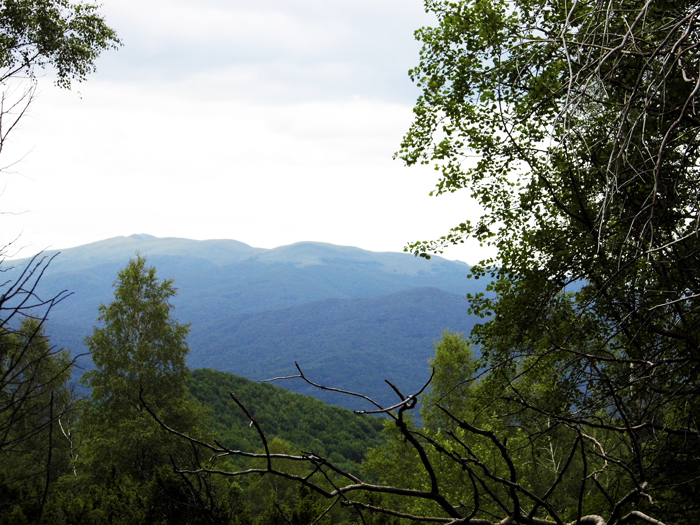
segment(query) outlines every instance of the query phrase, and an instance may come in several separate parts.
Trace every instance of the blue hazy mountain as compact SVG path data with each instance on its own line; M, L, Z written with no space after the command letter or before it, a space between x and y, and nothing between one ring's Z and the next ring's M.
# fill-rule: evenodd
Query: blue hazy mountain
M173 300L178 321L191 324L189 365L194 368L204 366L256 379L293 373L295 359L317 380L336 386L360 389L390 379L410 390L427 377L427 359L432 353L432 343L445 328L468 332L474 321L467 315L466 293L484 291L482 282L467 279L468 265L435 257L428 261L405 253L380 253L323 243L304 242L272 249L255 248L234 240L194 240L133 235L43 254L48 257L56 255L41 281L40 293L46 297L66 289L73 294L53 309L47 329L55 344L83 352L82 342L96 322L98 305L110 302L117 273L137 251L156 267L159 278L174 279L179 295ZM298 383L288 382L281 386L306 393L313 393ZM364 378L363 383L351 382L351 378ZM19 268L25 262L12 261Z
M354 299L327 299L285 309L232 316L201 327L193 327L190 339L192 349L191 364L195 367L207 367L259 380L298 374L294 362L298 363L309 379L324 385L363 393L385 404L394 404L399 400L384 380L390 380L406 394L415 393L430 376L428 360L433 354L434 342L445 329L469 334L476 320L469 315L466 297L433 288L418 288L372 298ZM287 389L354 409L369 408L366 403L314 388L300 379L278 382Z

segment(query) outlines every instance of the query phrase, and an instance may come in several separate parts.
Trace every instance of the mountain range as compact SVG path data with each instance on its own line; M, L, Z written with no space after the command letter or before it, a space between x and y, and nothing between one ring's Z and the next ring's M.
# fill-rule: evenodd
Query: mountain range
M310 379L333 387L356 390L377 398L380 402L394 404L396 396L382 381L388 378L408 394L419 388L429 376L428 359L433 355L433 343L445 329L468 333L477 321L469 315L466 294L485 291L483 282L467 279L469 265L436 257L426 260L404 253L380 253L323 243L304 242L271 249L255 248L235 240L193 240L177 238L160 238L143 234L109 239L59 251L47 251L44 256L55 257L41 279L40 293L47 297L65 290L73 294L52 309L46 331L54 343L79 353L86 351L82 342L95 326L99 305L111 302L116 275L137 252L147 257L148 264L156 267L159 278L174 279L179 294L173 300L178 321L191 324L189 366L195 368L207 367L258 380L296 374L296 360ZM279 386L351 408L367 408L354 400L317 389L298 379L280 382ZM16 268L22 268L26 260L11 261Z

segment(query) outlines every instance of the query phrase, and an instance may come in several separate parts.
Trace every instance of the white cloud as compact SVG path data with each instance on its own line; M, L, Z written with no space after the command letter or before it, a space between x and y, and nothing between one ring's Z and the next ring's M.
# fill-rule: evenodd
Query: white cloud
M391 159L412 119L411 106L416 94L404 72L417 58L417 47L412 41L411 31L424 19L420 4L397 0L315 1L204 2L111 0L103 8L108 19L124 39L126 47L101 59L98 73L78 88L82 97L50 87L50 79L41 79L42 93L4 158L9 160L30 152L17 168L21 175L6 177L5 210L29 212L20 216L5 216L5 240L22 230L22 241L35 251L48 246L67 247L112 236L143 232L155 235L197 238L231 238L267 248L304 240L354 245L373 250L401 250L406 241L436 237L476 213L461 194L431 200L427 195L436 180L430 167L406 169ZM479 258L473 246L446 254L473 263Z
M109 53L100 59L100 77L110 80L171 81L175 79L190 79L195 75L215 76L222 72L240 72L239 85L247 79L254 80L256 88L246 89L246 95L285 97L289 100L310 95L313 99L356 95L393 100L398 96L405 102L413 102L417 93L408 80L405 72L416 63L419 46L413 39L413 30L432 21L424 12L420 2L403 0L263 1L190 2L155 0L122 0L107 3L103 8L108 20L118 31L125 45L118 53ZM291 83L291 89L278 89Z

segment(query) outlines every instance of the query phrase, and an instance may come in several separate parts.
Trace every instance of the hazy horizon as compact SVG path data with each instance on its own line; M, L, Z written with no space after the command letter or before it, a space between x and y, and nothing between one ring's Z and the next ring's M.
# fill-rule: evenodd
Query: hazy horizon
M332 4L313 0L265 0L252 5L243 1L205 0L194 6L183 0L106 0L100 10L125 44L119 50L106 52L97 62L97 72L68 92L53 86L50 72L39 78L39 95L3 150L0 167L5 167L1 211L6 212L2 243L18 237L27 250L67 248L137 231L194 239L227 238L267 248L308 240L360 247L374 251L401 251L408 242L440 237L457 224L476 217L478 209L464 194L428 197L438 179L429 166L407 168L392 158L412 120L412 107L420 93L406 72L418 63L420 46L412 34L418 27L434 23L418 0L340 0ZM476 263L486 252L475 243L450 249L443 257Z

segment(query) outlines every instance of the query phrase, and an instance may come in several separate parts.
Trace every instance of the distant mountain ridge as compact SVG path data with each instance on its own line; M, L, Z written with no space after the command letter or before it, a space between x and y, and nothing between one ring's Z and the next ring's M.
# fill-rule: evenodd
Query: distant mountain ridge
M481 287L466 277L470 266L436 257L428 261L405 253L387 252L382 253L323 243L303 242L271 249L254 248L234 240L216 240L200 241L176 238L158 238L140 233L127 237L118 237L60 251L48 251L43 254L48 257L59 253L44 277L42 288L47 294L67 289L73 292L70 309L59 308L52 317L61 322L74 322L75 318L93 317L98 305L111 300L113 283L117 272L138 252L146 256L161 278L173 278L179 293L174 302L182 321L195 323L208 321L201 306L208 300L207 315L216 310L216 317L293 306L324 299L371 297L419 287L432 287L462 295ZM20 267L24 260L11 261Z
M257 379L291 369L295 359L303 357L308 370L318 372L342 367L346 369L318 375L325 381L338 382L356 374L367 379L360 387L402 374L412 385L427 372L427 357L432 354L432 342L446 328L468 332L475 322L467 313L465 294L483 291L483 283L467 279L468 265L435 257L428 261L405 253L381 253L323 243L303 242L272 249L255 248L234 240L199 241L179 238L160 238L142 234L118 237L60 251L43 277L40 292L46 296L68 289L74 294L53 309L47 331L56 344L81 352L82 342L96 322L98 305L111 302L116 275L137 252L147 257L149 264L156 267L159 278L174 279L179 294L173 301L179 322L192 324L190 367L206 366ZM285 384L289 388L318 396L319 394ZM372 374L361 369L363 361ZM11 261L20 268L24 261ZM44 255L52 256L58 251L47 251ZM360 354L374 357L356 359ZM418 330L418 337L409 335Z

